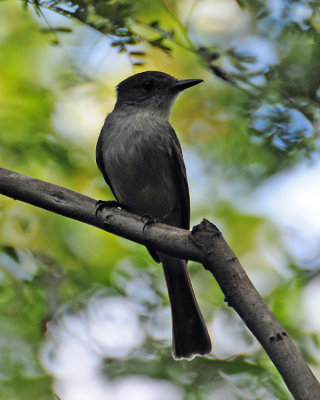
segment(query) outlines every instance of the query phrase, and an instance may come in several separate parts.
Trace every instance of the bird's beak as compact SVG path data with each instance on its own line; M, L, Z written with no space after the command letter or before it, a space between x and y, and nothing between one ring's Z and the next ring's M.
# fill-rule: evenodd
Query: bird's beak
M204 81L201 79L186 79L184 80L179 80L174 84L170 87L171 90L178 93L179 92L191 87L200 83Z

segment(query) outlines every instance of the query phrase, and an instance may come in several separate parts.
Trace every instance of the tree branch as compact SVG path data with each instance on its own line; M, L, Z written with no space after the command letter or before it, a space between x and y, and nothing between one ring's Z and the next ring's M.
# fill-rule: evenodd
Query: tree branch
M35 179L15 172L0 168L0 193L7 196L94 226L144 245L148 245L160 251L182 258L197 261L213 274L221 288L229 305L233 307L253 334L259 341L282 376L293 397L298 400L314 400L320 398L320 385L285 330L268 308L254 287L235 255L226 242L218 228L205 219L190 232L158 223L149 226L143 231L144 223L140 217L127 211L115 208L102 209L96 216L95 209L96 200L65 188Z

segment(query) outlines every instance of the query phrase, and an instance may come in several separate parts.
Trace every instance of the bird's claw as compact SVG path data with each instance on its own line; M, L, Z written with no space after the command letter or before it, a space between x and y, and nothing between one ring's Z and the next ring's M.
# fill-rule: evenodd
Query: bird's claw
M141 216L142 221L147 220L144 224L143 229L143 233L145 232L145 228L149 225L151 225L155 223L160 222L161 220L160 218L156 218L149 215L149 214L145 214Z
M128 208L124 205L116 201L108 201L98 200L95 205L95 215L97 218L97 214L104 208L109 208L113 207L117 208L126 209Z

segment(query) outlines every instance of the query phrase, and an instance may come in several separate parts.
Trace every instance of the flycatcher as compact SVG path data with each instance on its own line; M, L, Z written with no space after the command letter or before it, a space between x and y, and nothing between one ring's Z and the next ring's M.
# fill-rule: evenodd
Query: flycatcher
M185 165L180 144L175 132L169 122L171 108L178 94L184 90L200 83L202 79L193 79L179 80L165 73L154 71L149 71L134 75L121 82L117 87L117 100L113 111L107 116L99 137L96 149L96 158L98 166L118 202L124 205L131 211L140 215L149 215L169 225L189 229L190 219L190 199ZM176 359L186 358L190 360L194 356L208 354L211 350L211 341L192 288L186 261L165 254L148 247L150 253L155 261L162 263L170 299L173 328L173 353Z

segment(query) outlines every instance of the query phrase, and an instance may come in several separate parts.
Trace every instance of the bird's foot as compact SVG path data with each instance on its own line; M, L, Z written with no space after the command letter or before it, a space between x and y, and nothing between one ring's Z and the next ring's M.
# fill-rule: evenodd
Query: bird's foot
M160 217L154 217L148 214L145 214L141 216L142 221L146 220L146 221L143 227L143 234L145 230L145 229L148 225L152 225L152 224L161 222L166 223L165 221L169 214L165 214L164 216Z
M141 216L141 220L144 221L145 221L143 228L143 233L145 232L145 228L149 225L151 225L158 222L161 222L161 220L160 218L156 218L148 214L145 214Z
M95 215L97 218L97 214L104 208L110 208L115 207L113 208L129 209L124 205L116 201L108 201L98 200L95 205Z

